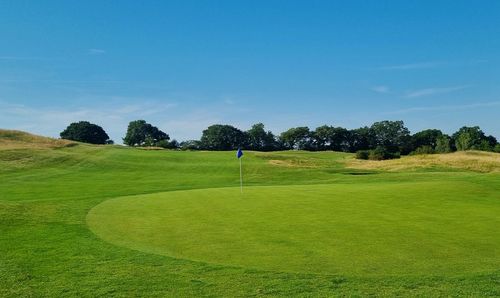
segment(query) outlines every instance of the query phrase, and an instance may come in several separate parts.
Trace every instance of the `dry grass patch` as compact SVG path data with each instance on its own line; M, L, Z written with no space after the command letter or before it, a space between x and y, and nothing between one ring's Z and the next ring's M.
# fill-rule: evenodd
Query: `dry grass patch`
M319 165L315 165L306 161L296 160L269 160L268 162L270 165L286 167L293 167L308 168L312 168L319 167Z
M350 168L368 170L378 170L393 171L414 170L428 168L446 168L461 169L478 172L500 172L500 153L476 151L467 151L465 152L458 152L446 154L436 154L424 155L406 156L398 159L379 161L372 161L352 159L346 162L346 166Z
M0 129L0 149L23 149L30 148L34 149L39 148L56 148L70 146L78 144L73 141L66 140L60 139L56 139L34 135L29 133L24 132L15 130L6 130Z

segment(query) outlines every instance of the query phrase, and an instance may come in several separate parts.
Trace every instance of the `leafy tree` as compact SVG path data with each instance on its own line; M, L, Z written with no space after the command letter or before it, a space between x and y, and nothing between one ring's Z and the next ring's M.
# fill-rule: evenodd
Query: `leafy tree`
M61 138L71 140L88 143L95 144L105 144L109 141L109 137L102 127L99 126L86 121L81 121L79 122L71 123L65 130L60 133Z
M488 140L484 133L479 126L469 127L464 126L454 133L452 137L455 141L456 146L458 151L470 150L474 149L478 150L481 148L481 144L483 140Z
M443 135L442 131L437 129L428 129L415 133L412 137L413 141L413 145L416 149L417 148L424 146L429 146L434 150L436 147L437 143L437 139Z
M230 125L223 125L217 124L208 127L203 133L200 142L202 149L211 150L234 150L240 147L246 147L248 142L248 137L245 133L238 129Z
M485 141L486 141L488 145L487 146L484 150L493 151L498 143L497 139L494 136L490 135L488 136L487 136Z
M164 142L170 139L169 135L160 130L156 127L148 123L144 120L136 120L129 123L126 135L123 140L126 145L133 146L158 146Z
M452 151L451 140L451 139L448 135L442 134L441 136L437 137L436 141L435 152L438 153L448 153Z
M309 149L313 148L313 141L311 137L312 135L308 127L295 127L297 128L292 128L284 132L280 135L280 139L285 149L309 150Z
M360 128L351 130L347 132L346 140L349 152L356 152L360 150L367 150L374 147L375 142L375 138L372 130L368 127L362 127Z
M411 151L411 141L409 129L404 126L404 121L381 121L379 122L375 122L370 128L373 134L376 147L380 146L384 148L390 152L401 152L405 155Z
M340 127L336 127L324 125L317 128L312 135L314 140L315 148L318 150L348 151L350 146L348 140L349 136L349 132L347 129Z
M262 151L269 151L273 150L278 149L278 144L275 137L271 131L266 132L264 128L264 124L258 123L253 125L251 129L249 129L246 133L248 137L248 145L249 149L253 150Z
M500 144L496 144L493 150L495 152L500 153Z
M468 132L463 132L456 136L455 141L456 146L458 151L463 151L472 149L474 145L474 141L470 133Z

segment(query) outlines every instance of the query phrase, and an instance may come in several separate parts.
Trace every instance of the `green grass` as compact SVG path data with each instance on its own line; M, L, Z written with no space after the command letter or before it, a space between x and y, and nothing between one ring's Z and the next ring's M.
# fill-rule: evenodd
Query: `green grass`
M345 169L344 162L353 158L349 154L326 152L317 153L297 152L260 153L246 152L243 162L246 187L243 196L239 192L238 164L233 152L185 152L140 150L109 146L16 147L0 146L0 296L12 297L27 296L265 296L500 296L500 236L498 231L500 208L500 174L447 169L391 172Z
M241 196L238 188L226 188L169 192L150 195L130 196L106 201L92 209L88 216L89 226L98 236L112 243L137 250L222 265L229 265L273 271L342 274L350 276L385 275L449 275L489 271L500 267L500 229L499 206L496 192L471 183L410 182L406 183L377 183L354 189L351 184L337 184L297 186L248 187Z

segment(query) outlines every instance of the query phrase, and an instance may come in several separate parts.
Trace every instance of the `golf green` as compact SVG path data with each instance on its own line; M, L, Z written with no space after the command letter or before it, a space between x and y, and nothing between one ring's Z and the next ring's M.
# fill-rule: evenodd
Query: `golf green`
M382 275L450 275L493 271L500 267L500 233L498 229L500 209L496 190L461 181L438 182L391 182L247 187L241 195L239 188L221 188L175 191L123 197L107 200L94 207L87 216L87 224L96 235L110 243L145 252L215 264L271 271L340 274L351 276Z

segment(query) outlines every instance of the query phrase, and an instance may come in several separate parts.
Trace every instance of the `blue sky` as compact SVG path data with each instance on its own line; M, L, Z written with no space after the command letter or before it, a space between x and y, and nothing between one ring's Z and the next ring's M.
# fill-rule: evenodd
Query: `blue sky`
M463 125L479 125L487 133L500 138L500 1L185 1L16 1L0 1L0 127L23 130L56 137L71 121L88 120L103 126L113 139L120 143L130 120L144 119L180 140L200 137L203 129L213 123L228 123L245 130L258 121L277 134L290 127L306 125L312 128L324 124L354 128L382 120L403 120L412 132L437 127L450 134Z

